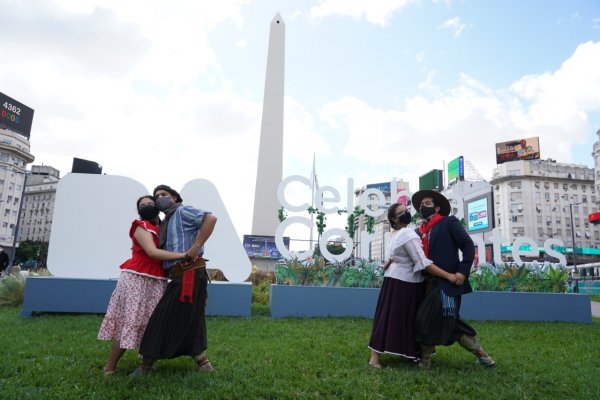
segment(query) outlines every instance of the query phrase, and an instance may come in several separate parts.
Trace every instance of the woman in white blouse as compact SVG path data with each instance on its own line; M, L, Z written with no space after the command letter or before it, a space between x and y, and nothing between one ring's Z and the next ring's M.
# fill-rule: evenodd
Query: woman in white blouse
M431 274L446 279L454 283L457 277L434 265L432 261L426 258L422 249L422 242L413 229L407 227L411 221L411 215L406 206L399 204L392 204L388 210L388 220L392 229L386 250L387 261L384 266L385 271L384 278L377 304L369 346L371 353L369 365L374 368L382 368L379 355L383 353L398 355L415 360L419 357L420 348L415 341L414 324L416 313L425 295L425 284L421 271L425 270Z

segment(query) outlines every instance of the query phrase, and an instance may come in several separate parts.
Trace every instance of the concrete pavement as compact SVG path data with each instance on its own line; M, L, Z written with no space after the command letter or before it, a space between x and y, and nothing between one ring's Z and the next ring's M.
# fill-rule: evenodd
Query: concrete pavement
M592 316L595 317L600 317L600 302L591 301L591 306Z

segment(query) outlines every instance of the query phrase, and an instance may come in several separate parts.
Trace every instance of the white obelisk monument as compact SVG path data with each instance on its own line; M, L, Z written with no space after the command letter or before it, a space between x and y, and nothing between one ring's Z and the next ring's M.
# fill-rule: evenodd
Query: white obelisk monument
M277 199L277 188L282 179L283 149L284 83L285 24L278 12L271 22L270 31L265 84L257 173L255 192L252 228L252 235L259 235L274 236L279 223L278 216L278 210L281 206Z

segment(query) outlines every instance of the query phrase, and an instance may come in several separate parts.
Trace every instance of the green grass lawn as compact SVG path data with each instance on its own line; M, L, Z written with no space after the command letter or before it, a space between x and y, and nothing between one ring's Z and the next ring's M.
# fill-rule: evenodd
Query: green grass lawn
M103 377L102 368L109 351L109 343L95 340L102 315L44 315L26 319L19 318L20 307L0 307L0 399L6 399L271 399L323 398L366 399L592 399L600 397L600 319L595 318L592 324L492 322L474 322L482 343L498 363L497 369L487 370L474 364L474 357L457 346L439 347L431 370L419 370L411 363L396 357L384 356L385 370L373 370L367 366L369 351L367 347L371 325L368 319L270 319L267 306L254 306L252 318L208 317L209 357L217 371L210 374L198 374L190 358L160 361L156 365L156 372L146 377L131 379L126 376L140 363L134 351L126 353L115 376Z

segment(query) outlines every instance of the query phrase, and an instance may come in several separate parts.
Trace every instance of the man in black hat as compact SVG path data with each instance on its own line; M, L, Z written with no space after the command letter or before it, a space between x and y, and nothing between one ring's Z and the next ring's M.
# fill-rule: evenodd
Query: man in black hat
M140 346L140 353L143 357L142 365L131 374L133 376L142 375L151 371L155 360L173 358L187 354L193 358L202 372L209 372L214 369L206 356L207 342L205 315L208 276L206 268L190 269L182 274L170 274L171 279L162 298L157 305L149 321ZM157 206L165 215L165 219L160 224L159 247L169 251L185 252L188 259L196 260L203 255L203 246L214 230L217 218L207 211L184 205L178 192L166 185L158 185L153 192ZM164 261L163 269L171 270L177 261Z
M457 276L455 284L443 279L431 278L431 287L417 314L416 322L417 340L421 345L422 355L419 367L429 367L436 345L450 345L455 342L476 356L479 364L488 367L495 367L495 362L483 349L476 339L476 333L473 328L460 319L459 313L462 295L471 293L472 289L468 279L474 256L474 243L456 217L450 215L451 207L447 198L440 193L432 190L421 190L412 195L412 204L425 221L417 230L417 234L421 237L426 257L444 270ZM462 253L462 260L459 259L459 249Z

